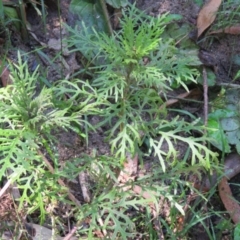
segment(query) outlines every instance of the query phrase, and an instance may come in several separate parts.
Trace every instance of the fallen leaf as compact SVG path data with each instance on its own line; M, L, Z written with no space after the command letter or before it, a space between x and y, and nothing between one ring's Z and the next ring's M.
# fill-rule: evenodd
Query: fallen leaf
M227 27L225 29L215 30L217 31L212 31L208 34L210 34L224 33L236 35L240 34L240 25L235 25L237 26Z
M219 194L222 201L232 220L235 224L240 223L240 207L236 200L233 198L231 190L228 183L228 179L225 177L223 177L218 185Z
M134 180L136 176L138 169L138 155L136 154L132 159L129 155L127 158L127 160L124 164L124 169L122 170L121 171L118 177L118 182L125 183L129 181L130 180Z
M220 5L221 5L222 0L211 0L205 4L200 11L199 15L198 16L197 21L198 37L212 24L216 17L216 14Z
M168 100L163 104L160 107L160 109L163 109L165 107L169 107L176 103L177 103L182 99L197 99L197 101L200 97L201 99L202 93L203 92L199 91L201 90L196 88L189 91L190 92L185 92L175 97L177 98L172 98Z

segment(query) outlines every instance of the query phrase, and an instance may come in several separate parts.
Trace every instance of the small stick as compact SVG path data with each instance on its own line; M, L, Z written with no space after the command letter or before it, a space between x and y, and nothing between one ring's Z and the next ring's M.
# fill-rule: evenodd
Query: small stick
M78 227L76 226L74 227L73 227L71 231L62 239L64 240L70 240L74 233L77 231Z
M226 83L217 83L216 86L221 86L229 88L236 88L234 89L238 88L239 90L240 86L238 84Z
M203 82L204 98L204 124L205 128L204 132L206 135L206 130L208 119L208 89L207 74L206 69L207 68L203 67Z
M80 172L78 178L79 178L79 182L82 192L84 200L84 201L89 203L91 201L91 197L90 192L87 186L86 178L86 174L84 172Z
M103 226L104 225L103 221L101 217L98 217L97 220L99 222L100 226ZM107 231L104 229L103 228L102 232L105 238L107 235Z
M12 183L11 184L12 179L8 179L7 183L6 183L2 189L0 191L0 198L3 196L6 191L10 186Z

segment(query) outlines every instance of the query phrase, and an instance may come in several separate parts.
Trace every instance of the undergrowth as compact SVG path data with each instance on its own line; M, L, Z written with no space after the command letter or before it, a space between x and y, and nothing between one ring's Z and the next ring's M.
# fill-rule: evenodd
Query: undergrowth
M17 184L20 191L19 208L26 208L28 213L40 211L40 221L44 222L48 205L55 201L72 204L74 215L78 222L78 235L87 234L88 239L93 239L97 230L106 231L105 235L111 239L127 239L139 236L143 239L156 239L158 235L152 220L150 203L155 206L159 223L167 230L166 237L173 239L182 233L175 232L178 214L185 214L184 205L187 200L187 189L192 189L187 180L188 174L194 172L199 175L199 170L211 169L211 162L216 162L216 154L207 147L208 140L204 135L204 128L200 126L198 120L188 123L178 116L173 119L167 119L167 110L164 103L173 83L188 89L187 84L194 81L199 73L189 66L191 59L183 58L172 39L160 39L167 23L173 19L167 14L157 18L148 17L133 6L124 12L121 22L121 30L110 36L95 31L89 32L83 23L81 30L68 28L72 35L67 44L78 47L72 51L84 51L95 57L91 60L99 65L92 68L94 76L92 81L72 80L73 81L61 80L55 86L38 88L38 68L30 74L26 62L22 62L21 56L18 57L18 64L11 64L12 84L0 89L0 155L0 180L6 177ZM53 149L56 140L53 133L60 129L76 131L81 137L87 137L89 130L96 130L101 126L109 127L105 137L111 148L111 156L85 156L68 160L60 171L58 156ZM81 172L87 172L92 182L91 191L92 195L90 203L83 203L80 208L67 200L67 189L59 187L56 180L62 177L73 180ZM118 184L116 172L121 169L129 153L132 157L138 154L144 162L145 155L159 160L150 173L122 186ZM168 203L171 207L170 222L159 217L162 203ZM55 167L55 173L50 173L47 169L41 153L47 153ZM143 192L147 192L152 196L147 199L140 194L136 196L131 190L136 186L141 186ZM101 120L97 126L92 126L84 119L97 114ZM185 155L180 157L175 146L180 142L187 146ZM148 152L142 150L142 145L147 142ZM201 137L192 137L193 131ZM9 168L12 173L8 175Z
M203 128L199 127L196 122L188 123L178 117L169 121L165 119L167 115L167 110L163 103L167 92L171 90L171 84L176 83L186 89L189 82L194 82L198 74L197 70L190 67L191 63L191 59L186 57L181 57L181 52L175 46L175 42L171 39L161 39L161 36L167 23L172 20L171 16L163 15L157 18L152 18L137 10L133 5L129 10L123 13L123 17L120 21L122 27L120 31L115 32L111 37L104 33L99 33L94 30L92 34L83 23L81 30L68 28L72 35L68 42L73 46L79 46L73 50L88 52L90 56L96 54L94 61L101 64L95 67L95 77L91 84L96 90L98 95L95 101L104 103L101 115L103 120L99 125L109 124L109 130L107 133L107 138L111 145L112 153L124 161L128 152L133 156L137 153L141 155L141 151L140 147L145 139L147 138L154 155L157 155L164 171L167 170L162 156L177 158L177 153L172 142L181 141L188 145L192 155L192 165L199 161L203 166L210 169L210 158L215 159L216 155L200 142L207 140L204 136L199 138L194 138L190 136L192 131L202 132ZM167 143L168 147L168 152L164 152L161 147L163 143ZM181 137L180 133L184 133L184 137Z
M29 212L40 208L42 221L44 220L45 214L44 202L48 202L51 198L55 198L59 192L65 193L64 189L60 190L58 185L53 180L59 176L49 176L48 171L45 171L45 166L43 160L38 152L42 149L52 155L50 150L53 145L55 140L52 134L52 129L56 130L61 129L68 130L72 129L72 122L79 126L82 124L81 115L81 111L84 111L84 107L69 116L67 108L63 109L56 108L53 99L54 93L60 91L60 89L54 88L42 88L40 91L37 87L38 74L37 69L32 73L29 72L27 62L23 62L19 53L18 60L18 65L14 64L10 64L12 84L0 89L0 121L1 127L0 132L1 136L0 139L1 143L0 150L0 163L1 167L0 174L0 179L6 177L7 170L10 169L13 173L8 177L13 182L17 182L19 188L22 192L18 207L22 208L25 203L29 203Z

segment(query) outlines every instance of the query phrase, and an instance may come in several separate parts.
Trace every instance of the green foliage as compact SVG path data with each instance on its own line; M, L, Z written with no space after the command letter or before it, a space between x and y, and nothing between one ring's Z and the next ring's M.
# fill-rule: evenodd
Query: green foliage
M86 1L76 0L72 0L70 6L70 11L77 16L78 16L79 20L76 21L75 24L80 25L81 21L84 21L87 25L92 26L99 30L99 31L103 31L108 32L108 30L105 18L104 19L104 14L100 1L92 1L90 0Z
M111 239L122 239L135 238L138 232L137 226L140 222L135 222L130 210L132 208L138 215L139 219L144 215L140 206L143 206L149 224L145 224L146 236L153 239L157 236L151 221L149 202L156 207L156 214L159 214L159 198L171 205L171 225L164 220L160 221L169 231L168 236L173 237L172 233L176 226L178 213L185 215L184 205L187 201L186 188L190 187L185 177L191 172L198 172L200 168L210 169L210 159L214 162L217 155L201 143L210 140L205 137L193 138L192 132L203 134L203 128L198 126L198 120L189 124L178 117L166 121L167 111L163 104L163 98L171 88L174 82L186 89L189 81L194 81L199 73L191 67L191 59L176 48L173 39L161 39L165 26L172 18L166 15L156 18L149 17L132 6L123 13L123 17L121 21L122 29L111 36L94 30L88 31L84 24L80 34L77 27L73 29L69 28L72 34L69 45L76 45L77 49L89 55L89 59L99 64L93 68L95 76L92 82L77 80L68 81L64 80L58 82L55 86L39 88L38 77L38 68L30 74L26 62L23 62L19 54L18 64L12 64L11 69L13 85L0 89L0 167L0 181L5 177L9 168L13 171L9 178L16 182L21 192L19 207L27 206L30 213L40 209L40 218L43 223L46 213L46 205L54 201L65 201L66 189L60 188L57 182L59 177L74 178L81 172L87 172L91 182L91 201L75 209L75 217L82 223L87 219L91 219L86 230L80 223L78 234L88 234L88 239L92 239L96 230L107 231L107 237ZM74 130L83 136L82 127L93 128L85 119L90 115L98 115L102 121L95 128L104 125L110 129L105 133L111 146L112 156L85 157L72 159L67 162L62 170L58 169L58 159L53 150L54 138L51 134L59 129ZM128 154L144 156L141 147L147 138L149 142L149 152L158 157L160 165L153 169L151 174L140 177L134 181L119 185L116 172L122 169L122 163ZM39 152L40 148L47 151L55 165L55 174L49 173ZM178 153L174 145L180 142L189 147L182 161L178 161ZM143 192L139 194L133 194L132 189L136 186L141 186ZM149 199L141 195L145 191L150 195ZM192 166L187 167L187 161L190 157Z
M130 215L126 214L130 207L136 210L142 205L146 205L152 199L145 199L139 196L138 198L133 198L131 191L123 191L124 186L113 186L117 182L115 170L121 168L120 163L115 161L113 157L101 156L95 158L87 156L80 159L74 159L66 163L66 168L69 172L65 170L61 173L63 174L75 176L80 172L88 172L92 184L90 189L92 194L92 202L84 204L78 209L76 215L80 222L90 217L91 221L88 229L78 229L79 234L87 233L90 240L93 235L93 232L97 230L106 230L108 233L110 238L117 239L120 235L122 239L126 239L129 237L133 237L137 234L135 225L132 220ZM99 219L103 219L103 225L99 226Z
M228 27L236 25L239 23L238 20L240 15L240 11L239 2L235 0L230 0L223 2L221 5L221 7L217 13L217 18L216 29L223 29L226 27Z
M189 184L185 179L188 174L199 170L199 164L192 167L186 167L184 162L177 162L171 171L165 172L157 166L153 166L151 174L146 174L131 182L128 182L119 186L115 173L117 169L122 168L120 163L116 161L114 157L102 156L93 157L87 156L80 158L72 159L66 163L64 170L59 173L59 175L76 177L79 172L87 172L91 182L90 190L92 194L92 201L88 203L83 204L80 209L76 209L76 215L80 223L86 219L91 218L88 228L79 228L78 234L88 234L88 239L92 239L95 230L107 230L107 237L114 239L122 239L135 238L139 235L148 239L155 239L156 234L151 215L152 211L149 205L150 202L156 209L157 214L160 213L162 205L167 204L171 205L171 227L165 222L169 229L165 236L171 236L177 224L177 216L179 216L179 212L184 215L185 213L183 208L184 204L187 200L186 188L189 188ZM140 194L136 194L131 191L136 186L141 186L143 192L146 192L151 196L146 199ZM100 218L102 219L102 225L98 223ZM198 194L201 198L205 199L199 192ZM186 225L186 233L190 226ZM143 212L142 207L146 208Z
M13 84L6 87L1 89L1 114L8 118L0 121L3 122L7 122L12 128L16 128L16 127L32 131L35 131L41 134L45 133L49 133L52 128L59 126L65 128L70 128L70 122L78 123L79 117L77 114L70 117L66 116L68 109L55 109L53 102L53 89L48 89L45 87L37 94L37 80L38 78L37 69L32 73L30 74L27 66L27 62L22 62L20 55L19 56L19 65L11 65L11 71Z
M81 211L77 213L80 222L90 215L92 220L88 229L80 229L78 234L87 232L89 239L93 237L93 231L97 229L107 231L108 237L126 239L130 237L135 238L139 226L145 225L142 230L147 232L145 237L156 238L157 234L154 230L153 222L141 223L141 218L145 221L150 217L147 209L145 217L142 213L135 217L136 223L128 213L128 207L132 207L137 211L139 206L147 206L147 202L152 201L159 212L159 198L171 205L171 225L162 220L163 226L169 229L168 237L174 237L171 233L176 227L178 214L185 214L183 205L179 203L187 201L186 190L190 185L184 181L184 176L192 172L198 172L200 168L210 169L212 161L217 164L216 154L201 143L210 141L205 137L192 138L192 132L197 132L204 135L204 128L199 126L199 119L189 124L179 117L169 120L165 120L167 111L163 104L163 97L171 88L172 84L184 87L186 90L189 82L194 82L199 73L192 67L193 58L186 53L176 48L174 40L161 38L166 25L172 18L167 15L156 18L149 17L132 6L123 12L123 18L120 22L122 29L110 36L93 28L89 30L83 22L80 32L77 25L74 29L67 27L71 34L71 38L67 40L70 46L75 46L74 51L80 51L96 66L92 68L95 74L91 82L81 82L65 83L70 102L78 102L78 85L85 86L95 103L99 103L98 114L101 121L96 127L103 126L109 129L106 133L107 139L111 146L113 157L100 156L96 159L90 158L69 161L66 168L72 173L62 172L61 174L76 176L76 166L81 166L78 171L88 172L93 182L91 191L93 200L89 203L82 206ZM143 156L141 147L146 139L149 144L149 152L158 157L161 165L152 169L152 173L125 185L133 187L137 185L152 195L151 199L143 199L142 195L134 196L128 191L123 191L116 183L115 169L121 169L121 164L125 159L127 154ZM189 147L184 157L185 161L178 161L178 153L174 145L180 142ZM187 167L186 160L190 158L192 167ZM101 227L98 222L100 217L103 222ZM94 113L90 108L86 115ZM184 228L185 234L190 230Z
M115 8L119 8L127 6L129 3L127 0L106 0L106 4L107 3L113 7Z
M0 15L1 25L4 19L4 6L2 1L0 1Z
M97 101L104 103L104 108L101 108L103 120L101 124L108 124L110 129L107 133L107 138L111 145L112 152L124 162L127 153L134 155L140 152L139 146L143 143L144 136L154 140L151 141L155 153L159 158L163 169L166 169L162 156L176 157L177 153L172 144L168 154L160 148L165 141L170 144L171 139L178 141L184 141L190 148L193 154L192 165L198 160L206 167L209 168L211 155L214 159L217 156L205 147L201 147L201 143L195 143L204 140L204 138L197 140L188 136L193 129L200 130L193 124L193 128L185 127L182 121L173 120L168 123L163 120L166 115L166 108L160 108L163 101L161 96L171 90L171 83L176 82L187 90L187 82L194 82L198 74L196 70L190 67L192 60L185 55L182 57L182 52L175 47L175 42L171 39L160 39L166 25L172 18L165 14L157 18L147 16L132 6L123 12L123 17L120 22L122 29L111 36L98 32L93 27L93 34L89 34L87 27L83 24L83 29L79 32L78 28L73 29L69 27L72 37L68 40L68 44L77 46L76 50L88 52L90 57L95 54L95 58L100 65L96 67L96 75L91 85L97 89L98 97ZM171 136L166 132L155 130L164 125L172 129L178 125L182 127L172 132ZM183 139L178 135L182 133L186 133ZM155 140L157 136L162 136L161 140Z
M235 80L240 77L240 70L239 70L234 78L234 80Z
M212 103L214 107L212 112L208 116L208 134L211 139L211 143L216 147L222 151L226 153L231 153L231 146L235 147L238 153L240 153L240 143L239 139L240 133L240 127L239 104L239 89L230 89L225 91L221 94L220 94L218 98Z
M20 31L21 30L20 21L18 14L16 9L12 7L4 6L3 9L4 14L1 16L4 16L2 20L2 24L4 22L5 26L6 25L9 23L13 23L14 27L15 25L16 30ZM4 18L5 16L5 20Z
M194 165L198 162L207 169L211 169L211 163L215 161L217 163L216 153L215 153L202 144L203 141L210 140L204 137L198 137L193 138L188 136L193 130L198 131L203 133L203 128L197 126L198 121L195 122L195 126L193 122L189 124L177 118L171 120L171 122L163 120L161 121L161 125L156 129L156 133L157 133L161 136L161 140L150 139L150 145L154 150L154 154L158 156L162 167L165 172L166 167L164 161L164 157L168 159L171 157L174 159L177 159L177 153L175 149L174 142L181 142L187 145L191 151L191 164ZM168 152L162 151L160 147L164 142L167 143L168 148ZM203 151L205 155L201 155Z
M10 65L11 75L13 84L0 89L0 139L1 143L0 148L0 163L1 167L0 174L0 181L4 178L8 169L12 169L12 173L9 177L12 181L16 181L22 193L19 203L20 209L26 203L35 210L39 208L41 212L41 218L44 219L45 214L45 210L44 206L46 202L54 197L59 193L65 195L65 189L61 190L53 179L58 177L51 174L45 170L45 166L42 159L39 155L38 151L40 147L46 147L46 142L50 145L53 139L51 131L60 129L72 129L72 123L80 129L82 121L80 121L82 108L70 114L65 105L63 109L57 108L54 102L53 94L63 89L57 87L50 89L44 88L38 90L37 85L38 78L37 69L32 73L30 73L27 66L27 62L23 62L19 53L18 58L18 64ZM55 161L57 167L57 159L51 159Z
M81 21L86 22L84 23L88 26L94 27L96 31L100 32L104 32L108 34L111 34L112 28L111 30L110 17L108 14L106 3L110 5L115 8L119 8L127 6L130 3L126 0L103 0L97 1L87 0L81 1L83 0L72 0L70 4L70 11L75 17L71 20L74 21L70 24L77 26L82 26ZM92 33L92 29L88 28L89 33ZM84 51L83 54L85 55Z
M239 239L240 235L240 224L237 224L234 230L234 240L235 240Z

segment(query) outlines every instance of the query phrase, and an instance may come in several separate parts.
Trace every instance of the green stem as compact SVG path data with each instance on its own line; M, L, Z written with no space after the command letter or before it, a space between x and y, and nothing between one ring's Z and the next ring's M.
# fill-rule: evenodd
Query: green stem
M52 150L51 149L49 145L49 144L43 136L42 139L41 137L42 143L43 145L50 157L54 164L55 166L56 164L56 160Z
M103 12L105 20L106 20L109 34L112 35L113 32L111 24L109 20L110 19L108 13L106 5L105 0L100 0L100 2Z
M4 6L2 0L0 2L0 21L1 25L4 25L4 16L5 18L4 11Z
M60 36L61 52L61 59L62 59L63 49L63 43L62 28L61 13L60 4L60 0L57 1L58 16L60 23ZM62 60L60 61L62 66L61 71L61 75L63 78L63 71L64 67L63 62ZM44 1L43 3L43 9L44 7ZM43 23L46 24L46 23L47 22ZM42 1L44 0L40 0ZM46 16L45 17L46 19ZM46 25L45 26L46 28Z
M129 95L129 91L131 84L131 80L130 76L132 71L132 67L131 65L127 71L126 78L126 82L127 84L125 88L124 87L123 97L121 103L121 108L122 110L120 114L120 118L122 118L124 116L125 106L125 102L127 99ZM120 131L121 133L124 127L124 123L121 123L120 127Z
M28 41L28 37L27 24L26 13L25 9L25 5L22 0L19 0L19 3L20 15L22 23L21 27L22 37L24 41L24 42Z

